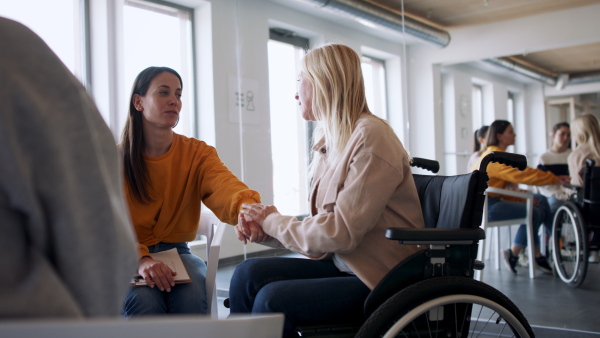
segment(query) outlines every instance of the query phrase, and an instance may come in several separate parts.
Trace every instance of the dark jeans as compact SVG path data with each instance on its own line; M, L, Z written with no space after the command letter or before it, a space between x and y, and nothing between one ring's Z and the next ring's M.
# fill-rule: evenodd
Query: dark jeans
M340 272L331 260L325 260L319 261L301 258L269 257L248 259L237 267L232 278L229 292L231 313L270 313L277 312L285 314L284 336L295 336L294 327L305 325L335 324L352 321L357 322L364 321L363 306L364 302L371 290L355 276Z
M156 287L152 288L145 286L134 286L130 288L125 300L123 310L124 317L147 315L172 314L207 314L207 306L205 282L206 276L206 264L198 257L191 253L187 243L165 243L161 242L157 244L149 247L150 253L158 252L176 248L192 280L192 283L177 284L172 288L171 292L161 291Z
M506 201L496 197L488 197L488 220L493 221L522 218L526 217L526 205L524 202ZM534 246L539 246L539 237L537 236L540 225L544 224L546 233L551 231L553 216L547 200L544 196L538 194L534 194L534 199L538 201L539 205L533 207L532 221L534 236ZM513 242L516 246L526 247L527 243L526 226L523 224L519 226Z

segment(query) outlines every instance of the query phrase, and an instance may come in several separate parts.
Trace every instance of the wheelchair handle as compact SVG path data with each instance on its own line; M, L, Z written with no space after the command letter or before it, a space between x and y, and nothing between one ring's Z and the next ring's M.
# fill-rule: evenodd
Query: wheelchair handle
M438 161L421 158L417 157L413 157L410 162L411 167L417 167L436 173L438 172L440 167Z
M490 162L494 162L510 166L515 168L521 171L525 170L527 166L527 158L523 155L511 153L503 152L491 152L483 158L481 162L479 167L479 171L486 171L487 166Z

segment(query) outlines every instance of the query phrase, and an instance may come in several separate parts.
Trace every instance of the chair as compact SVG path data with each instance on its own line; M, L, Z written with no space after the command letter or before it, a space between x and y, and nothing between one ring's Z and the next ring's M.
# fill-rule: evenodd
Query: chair
M488 187L485 193L486 195L484 205L482 227L487 233L487 228L495 228L493 245L493 249L496 253L496 269L500 269L500 260L502 259L500 255L500 236L499 227L504 226L508 226L520 224L526 224L527 230L527 235L528 243L527 247L529 259L529 275L531 279L535 278L535 265L533 239L534 234L533 229L532 215L533 209L533 194L529 192L522 192L497 188L492 187ZM526 217L497 221L488 221L488 201L489 193L499 194L501 195L522 198L526 200ZM481 243L478 257L481 261L485 252L486 242L485 240ZM482 281L483 275L483 271L480 271L478 279Z
M218 319L200 316L164 316L149 318L138 317L126 320L122 318L82 319L73 319L35 320L29 319L5 321L0 321L0 337L7 338L34 337L60 338L67 337L97 338L116 337L142 337L146 338L155 337L191 337L202 338L225 337L254 337L277 338L282 337L284 318L283 314L267 314L269 315L233 316L226 319Z
M213 213L201 213L199 226L197 234L206 237L206 242L202 240L198 240L190 242L188 244L190 248L202 245L206 243L206 260L207 264L206 281L206 292L208 308L206 312L214 318L218 318L218 307L217 298L216 277L219 260L220 248L226 224L221 222Z

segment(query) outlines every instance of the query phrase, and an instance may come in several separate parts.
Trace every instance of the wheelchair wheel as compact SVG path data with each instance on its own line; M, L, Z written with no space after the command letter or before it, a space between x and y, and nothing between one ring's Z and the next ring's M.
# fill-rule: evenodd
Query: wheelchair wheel
M585 225L579 208L571 202L567 202L556 211L553 223L552 231L553 243L553 258L556 270L558 275L564 282L573 287L579 287L583 282L586 276L588 263L587 245L585 231Z
M361 338L384 337L480 337L486 336L519 337L534 337L533 332L526 319L514 303L499 291L484 283L465 277L440 277L425 280L401 290L375 310L360 329L356 336Z

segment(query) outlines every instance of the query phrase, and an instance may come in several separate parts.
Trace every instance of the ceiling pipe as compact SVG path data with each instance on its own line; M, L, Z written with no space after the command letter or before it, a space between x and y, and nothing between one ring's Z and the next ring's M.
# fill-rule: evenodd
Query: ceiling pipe
M496 58L486 59L485 61L494 65L513 71L530 78L541 82L547 85L552 86L556 86L558 78L558 75L551 74L541 71L538 69L531 67L518 63L511 59L506 57Z
M371 24L377 27L393 31L395 33L405 33L442 47L446 47L450 41L450 34L446 31L419 21L405 15L404 18L402 16L365 1L355 0L296 0L298 1L320 6L324 9L334 13L349 17L360 22L365 22L369 25Z
M515 72L541 82L547 85L556 87L557 90L561 90L568 85L583 84L596 82L600 82L600 71L596 71L581 73L568 74L564 73L558 74L537 67L529 66L523 62L518 62L514 59L510 57L502 57L498 58L493 58L484 60L487 62Z
M592 71L594 72L578 73L571 74L567 83L568 84L583 84L595 82L600 82L600 71Z

